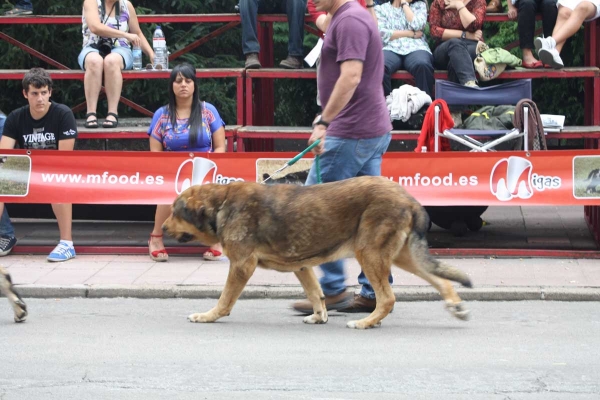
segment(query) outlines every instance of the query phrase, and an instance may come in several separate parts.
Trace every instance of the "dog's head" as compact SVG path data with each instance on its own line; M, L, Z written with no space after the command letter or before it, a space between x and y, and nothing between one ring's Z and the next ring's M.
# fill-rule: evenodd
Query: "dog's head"
M227 185L210 184L204 185L193 186L187 189L176 198L172 206L172 213L163 224L162 228L165 233L175 238L180 242L184 243L192 241L197 241L206 245L213 245L219 242L217 227L217 213L225 202L227 191Z

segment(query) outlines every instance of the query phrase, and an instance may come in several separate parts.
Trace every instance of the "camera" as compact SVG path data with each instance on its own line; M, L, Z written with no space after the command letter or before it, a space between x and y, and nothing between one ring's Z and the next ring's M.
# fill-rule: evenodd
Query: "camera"
M109 54L111 53L112 47L113 42L109 39L105 38L100 38L98 42L90 47L96 48L99 52L100 56L104 58L105 57Z

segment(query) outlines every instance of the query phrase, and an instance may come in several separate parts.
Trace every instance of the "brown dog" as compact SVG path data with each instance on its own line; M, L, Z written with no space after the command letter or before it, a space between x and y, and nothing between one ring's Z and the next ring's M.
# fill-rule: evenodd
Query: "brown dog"
M375 311L364 319L348 322L347 327L364 329L376 326L393 308L395 297L388 279L393 264L426 280L440 292L451 312L460 319L467 319L468 314L448 278L471 288L471 282L463 272L441 263L430 256L425 236L429 221L424 208L400 186L382 177L359 177L338 182L308 186L286 185L265 185L247 182L237 182L226 185L211 184L191 187L178 196L173 205L172 214L163 225L163 230L181 242L198 241L206 245L221 243L230 261L230 268L226 284L216 307L206 313L189 315L191 322L211 322L228 315L257 266L296 274L314 308L314 313L303 320L307 323L325 323L328 319L322 290L311 267L322 263L355 256L376 292L377 305Z
M14 314L14 322L24 322L28 314L26 305L19 295L15 290L11 280L11 278L7 270L0 265L0 293L6 296L10 303L13 308Z

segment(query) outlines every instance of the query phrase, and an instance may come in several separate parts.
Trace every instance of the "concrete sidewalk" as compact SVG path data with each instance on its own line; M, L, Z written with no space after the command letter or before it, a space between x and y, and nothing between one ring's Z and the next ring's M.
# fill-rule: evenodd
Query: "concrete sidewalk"
M47 263L45 255L13 255L0 258L0 264L8 268L23 297L54 298L77 297L195 298L218 298L227 277L229 262L208 262L199 257L171 256L167 263L156 263L145 255L83 255L64 263ZM464 300L550 300L573 301L600 301L600 261L584 259L529 259L463 258L444 260L469 274L474 284L474 289L459 288L459 293ZM303 292L293 273L281 273L259 268L249 282L241 298L303 298ZM394 289L398 300L410 301L425 300L440 300L440 295L420 278L394 267ZM347 261L348 285L358 289L357 277L361 269L355 259ZM320 276L320 270L316 267L315 272Z

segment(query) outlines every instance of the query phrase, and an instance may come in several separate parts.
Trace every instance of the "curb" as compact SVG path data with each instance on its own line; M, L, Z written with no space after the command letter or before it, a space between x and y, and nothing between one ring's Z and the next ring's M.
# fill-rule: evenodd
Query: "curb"
M223 286L154 285L150 286L130 285L80 285L67 286L39 285L16 285L17 289L22 297L47 299L52 298L127 298L150 299L219 299ZM600 287L530 287L517 286L513 287L483 287L475 289L457 288L458 295L465 301L530 301L535 300L558 301L600 301ZM303 289L299 286L263 286L253 285L245 288L239 299L300 299L305 298ZM441 300L439 293L429 286L393 286L397 302L421 301L437 301ZM350 289L358 290L358 286Z

